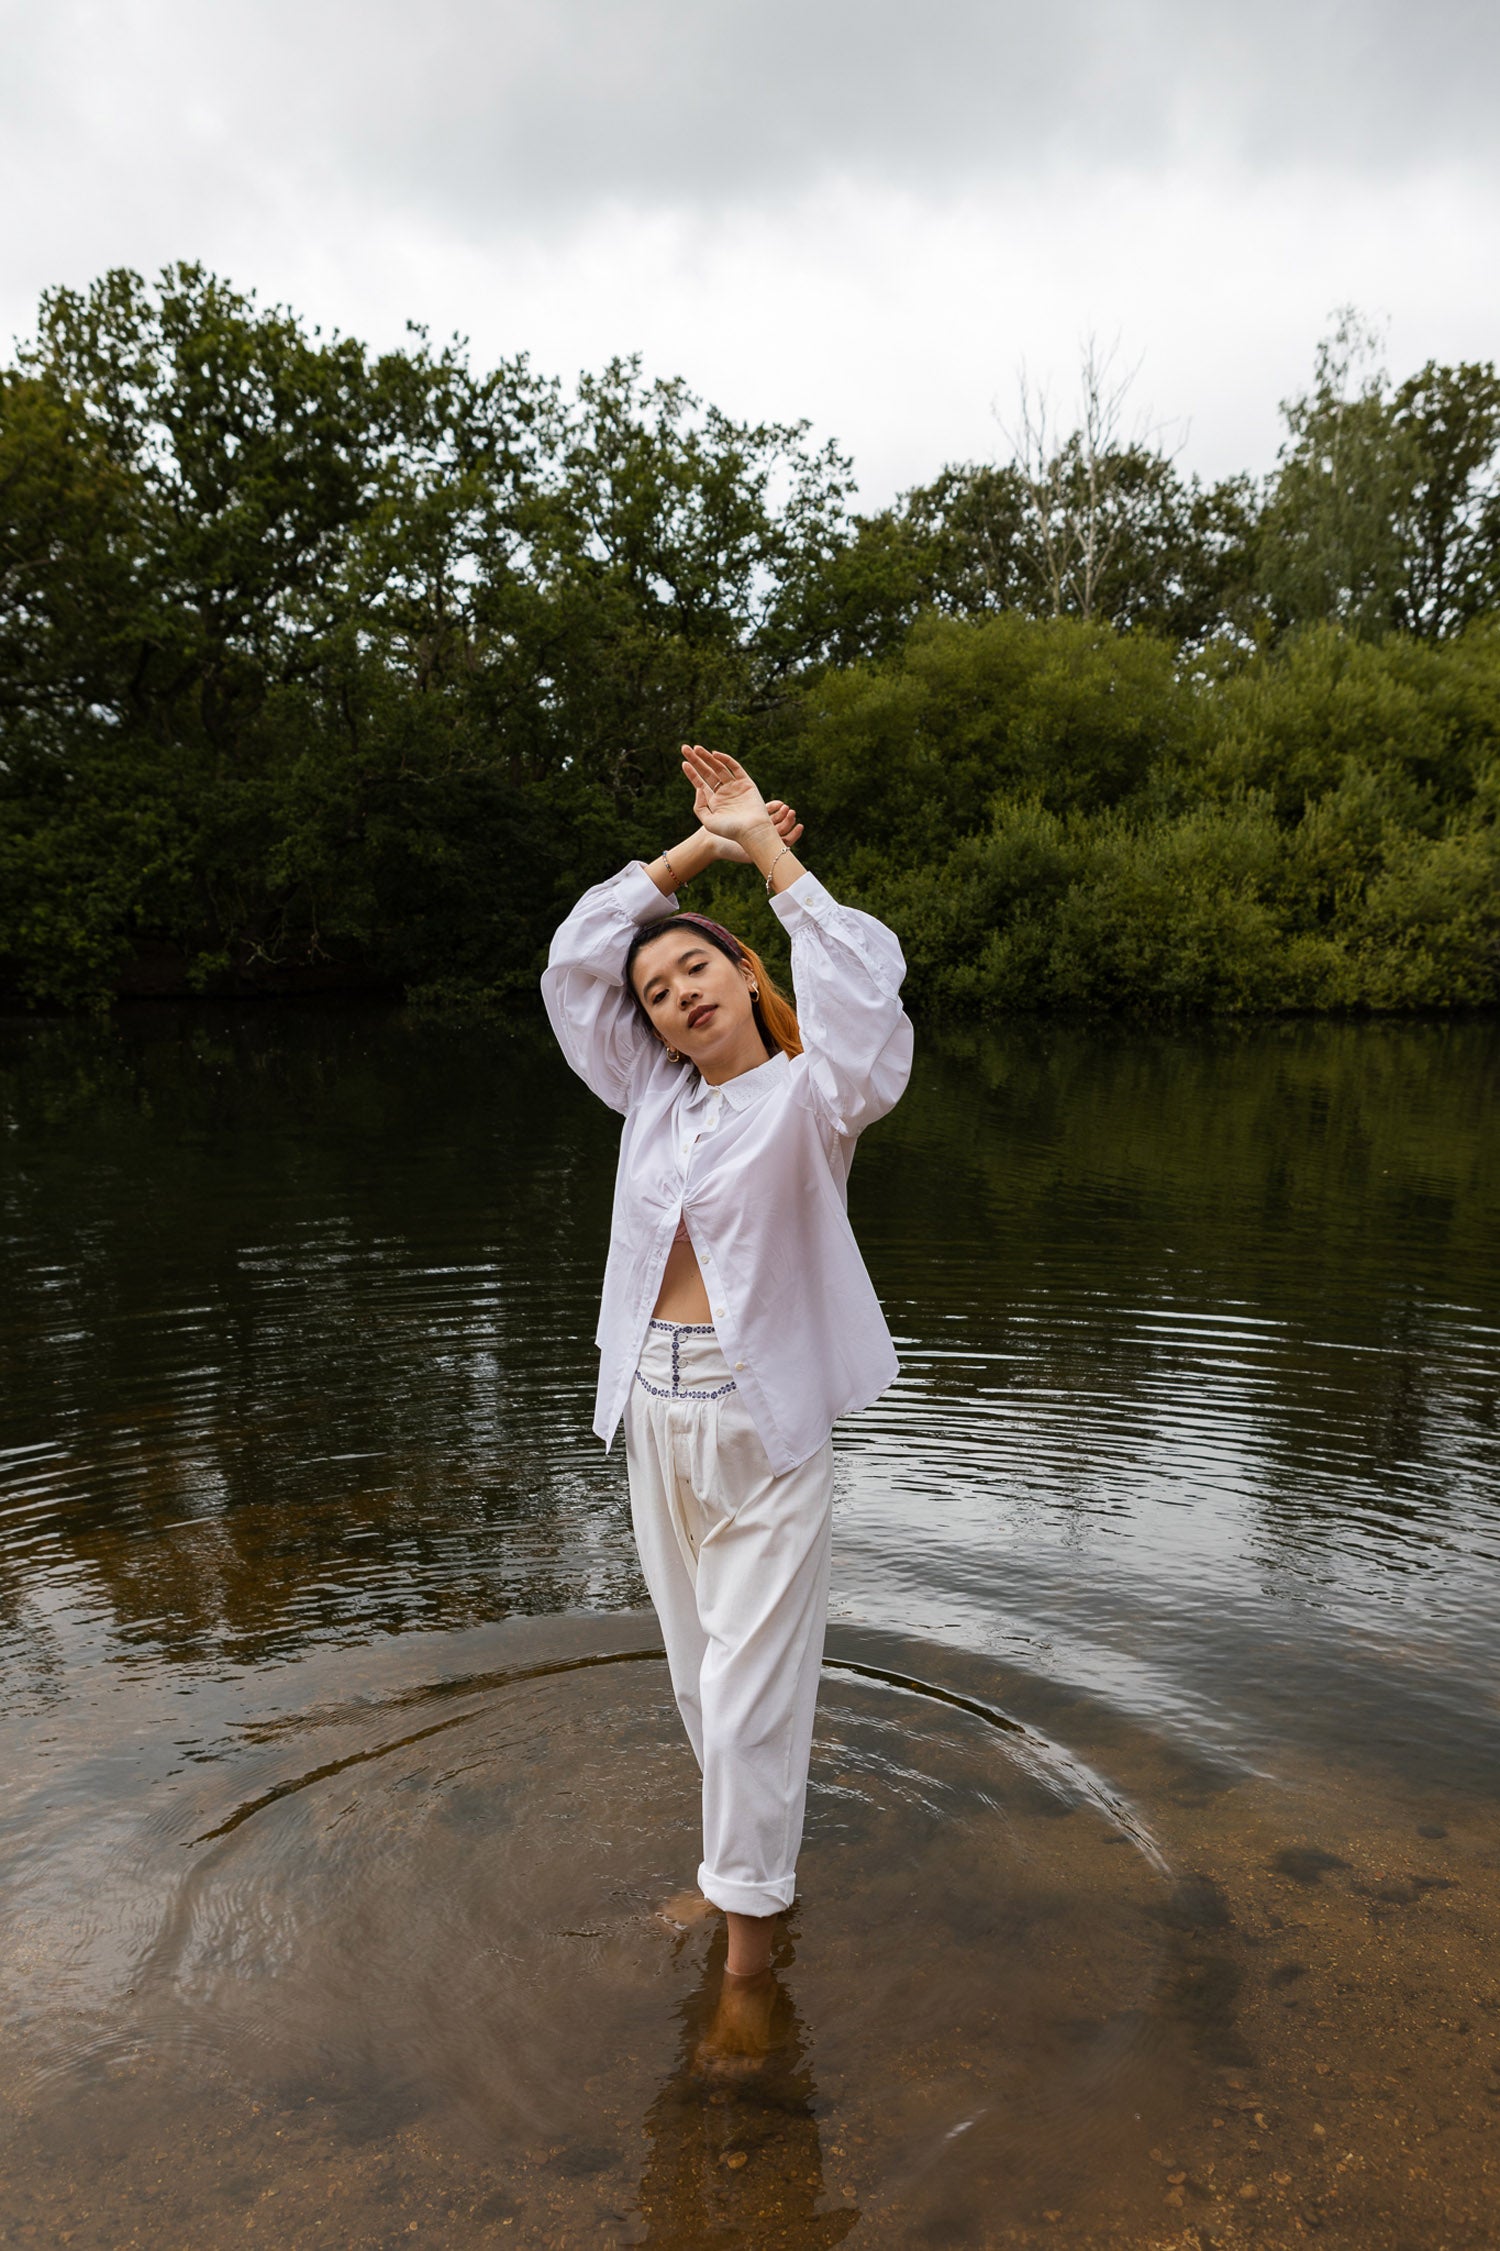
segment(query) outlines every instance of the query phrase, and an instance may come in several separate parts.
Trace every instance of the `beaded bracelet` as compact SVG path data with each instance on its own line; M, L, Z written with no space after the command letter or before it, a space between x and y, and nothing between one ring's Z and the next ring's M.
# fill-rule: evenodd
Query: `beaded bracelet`
M772 876L780 858L790 852L793 848L788 844L784 844L773 860L765 878L766 896L771 899L774 895L772 888Z

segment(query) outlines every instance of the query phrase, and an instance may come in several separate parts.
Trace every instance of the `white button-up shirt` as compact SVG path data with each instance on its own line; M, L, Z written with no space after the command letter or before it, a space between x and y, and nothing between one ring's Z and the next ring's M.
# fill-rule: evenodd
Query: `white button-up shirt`
M869 1405L899 1373L893 1343L847 1218L847 1180L858 1133L893 1107L908 1080L914 1038L898 995L906 964L894 934L874 917L839 903L807 872L771 900L790 937L793 986L804 1052L793 1059L782 1053L714 1088L688 1062L673 1063L624 981L625 956L636 928L675 911L639 862L585 893L554 937L541 985L548 1015L566 1058L593 1091L625 1117L597 1342L601 1355L594 1429L609 1448L624 1410L679 1218L686 1218L720 1343L774 1470L785 1473L815 1453L837 1417Z

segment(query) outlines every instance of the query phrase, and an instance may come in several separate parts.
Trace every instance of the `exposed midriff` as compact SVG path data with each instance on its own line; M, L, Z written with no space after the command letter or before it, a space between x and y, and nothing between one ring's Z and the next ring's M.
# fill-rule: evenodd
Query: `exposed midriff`
M680 1219L669 1253L653 1316L658 1319L690 1323L710 1323L711 1313L707 1293L685 1219Z

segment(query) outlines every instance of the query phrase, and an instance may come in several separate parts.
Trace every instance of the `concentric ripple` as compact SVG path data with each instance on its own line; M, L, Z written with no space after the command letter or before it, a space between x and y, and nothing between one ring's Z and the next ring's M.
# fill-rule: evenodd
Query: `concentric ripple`
M1271 2162L1274 2136L1341 2044L1430 2089L1431 2116L1489 2122L1471 2024L1496 1929L1494 1619L1500 1612L1500 1030L1492 1024L1267 1027L1169 1037L1024 1026L923 1042L910 1094L860 1145L850 1208L901 1349L901 1380L838 1431L834 1618L776 2067L749 2091L703 2080L719 1964L707 1933L663 1937L649 1910L694 1864L694 1781L644 1629L621 1459L592 1440L593 1331L618 1128L540 1039L394 1014L140 1010L110 1025L0 1024L0 1706L6 1717L0 2075L16 2121L0 2226L56 2237L62 2179L78 2251L171 2208L180 2240L378 2243L508 2239L679 2246L989 2241L998 2222L1046 2233L1095 2197L1087 2240L1132 2245L1192 2225L1228 2242L1239 2200L1282 2199L1285 2232L1466 2240L1424 2187L1463 2168L1404 2156L1352 2220L1355 2168L1306 2189L1311 2124ZM1368 2168L1419 2131L1369 2115ZM1217 2075L1194 2172L1185 2124L1207 2074ZM1282 2059L1283 2113L1252 2084L1257 2056ZM1241 2094L1252 2122L1224 2186Z
M43 2136L82 2116L104 2133L144 2072L182 2136L207 2133L204 2091L312 2119L333 2139L409 2129L523 2174L540 2149L590 2147L622 2210L648 2200L663 2111L695 2121L712 2092L677 2029L712 1997L717 1977L716 1922L675 1939L654 1914L697 1859L697 1779L647 1618L636 1647L589 1647L587 1621L551 1629L552 1648L510 1665L261 1721L253 1741L219 1763L212 1792L179 1788L108 1861L150 1866L160 1910L155 1930L73 2010L64 2038L42 2036L12 2097ZM1158 2005L1170 1942L1161 1914L1172 1884L1136 1809L1069 1748L973 1693L976 1681L889 1671L879 1642L843 1636L829 1658L810 1791L802 1902L789 1920L781 1967L801 2118L836 2105L843 2133L866 2141L861 2195L914 2213L972 2197L995 2174L1043 2199L1064 2176L1076 2192L1083 2121L1101 2167L1136 2124L1173 2033ZM779 2048L735 2099L764 2102L791 2065ZM901 1661L952 1674L952 1659L905 1642ZM71 1858L65 1847L36 1881L40 1901Z

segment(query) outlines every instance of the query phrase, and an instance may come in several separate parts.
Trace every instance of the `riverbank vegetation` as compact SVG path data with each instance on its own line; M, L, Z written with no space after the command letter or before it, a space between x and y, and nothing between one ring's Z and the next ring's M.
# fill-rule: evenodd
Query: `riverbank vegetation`
M1271 475L1203 485L1148 439L1127 437L1107 367L1089 363L1077 428L1054 441L1028 403L1005 463L952 467L882 512L857 513L850 464L799 426L741 424L622 361L566 390L519 359L484 374L414 331L404 351L376 355L183 266L149 287L126 272L43 300L37 333L0 381L0 992L24 1006L87 1007L131 991L284 992L363 983L441 1000L531 996L550 930L581 885L682 832L681 740L725 746L804 815L810 864L902 933L915 1005L932 1015L1485 1007L1500 1000L1500 381L1491 365L1432 366L1394 383L1352 318L1324 344ZM744 871L718 870L693 900L763 940L774 923Z

